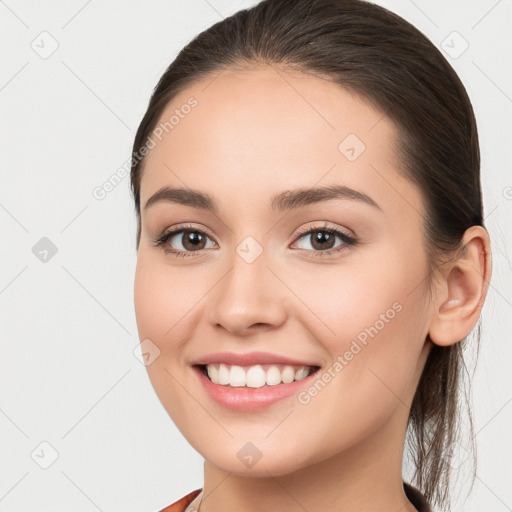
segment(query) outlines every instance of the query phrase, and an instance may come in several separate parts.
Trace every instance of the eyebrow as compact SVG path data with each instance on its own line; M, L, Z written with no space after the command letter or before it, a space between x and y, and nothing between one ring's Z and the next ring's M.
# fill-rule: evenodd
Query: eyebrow
M322 202L336 199L353 200L358 201L373 207L382 211L380 207L372 198L365 194L343 185L332 185L330 186L311 188L301 188L282 192L272 197L270 205L272 210L278 212L282 212ZM219 210L218 204L215 199L206 193L196 190L179 188L175 188L164 186L149 198L144 207L146 209L159 202L168 202L186 205L196 208L205 210L217 214Z

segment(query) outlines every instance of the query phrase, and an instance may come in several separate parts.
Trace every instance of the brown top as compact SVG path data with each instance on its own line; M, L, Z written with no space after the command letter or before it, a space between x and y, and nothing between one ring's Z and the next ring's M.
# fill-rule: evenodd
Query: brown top
M172 504L166 507L158 512L184 512L188 505L201 493L202 489L196 489Z
M197 512L197 511L201 498L202 489L200 488L191 492L172 504L158 512L186 512L188 506L195 502L190 508L190 512ZM414 506L419 512L432 512L431 508L424 496L418 489L403 481L404 490L407 497Z

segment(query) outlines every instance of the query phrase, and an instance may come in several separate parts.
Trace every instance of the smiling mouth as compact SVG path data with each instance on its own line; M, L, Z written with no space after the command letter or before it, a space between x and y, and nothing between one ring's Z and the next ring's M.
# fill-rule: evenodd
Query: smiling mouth
M280 364L263 364L247 366L241 366L224 363L211 363L206 365L202 364L196 365L201 371L212 383L227 387L261 388L267 386L274 386L291 383L295 381L299 381L317 372L321 368L318 366L299 366Z

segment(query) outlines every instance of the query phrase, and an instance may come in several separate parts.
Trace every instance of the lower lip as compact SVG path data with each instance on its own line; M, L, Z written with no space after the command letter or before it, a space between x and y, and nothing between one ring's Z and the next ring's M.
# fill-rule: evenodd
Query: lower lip
M193 368L198 375L202 385L211 398L222 406L232 409L243 411L255 411L269 406L280 400L287 398L296 394L305 384L309 383L311 379L317 372L311 374L303 379L289 383L283 383L271 386L267 385L260 388L236 387L215 384L205 375L200 367L194 366Z

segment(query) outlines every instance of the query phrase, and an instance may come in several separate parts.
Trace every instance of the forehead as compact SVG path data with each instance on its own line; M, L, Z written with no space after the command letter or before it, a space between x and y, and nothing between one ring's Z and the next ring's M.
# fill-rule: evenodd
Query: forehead
M380 198L383 203L396 203L396 194L417 194L412 184L406 181L396 172L397 164L394 149L396 130L390 119L359 97L331 81L309 74L267 66L242 70L226 70L209 76L183 90L167 106L159 119L161 141L154 137L156 144L146 158L141 185L141 204L161 187L167 185L204 190L221 200L229 192L231 202L241 197L246 205L252 200L261 204L262 197L274 195L276 191L318 185L344 184Z

